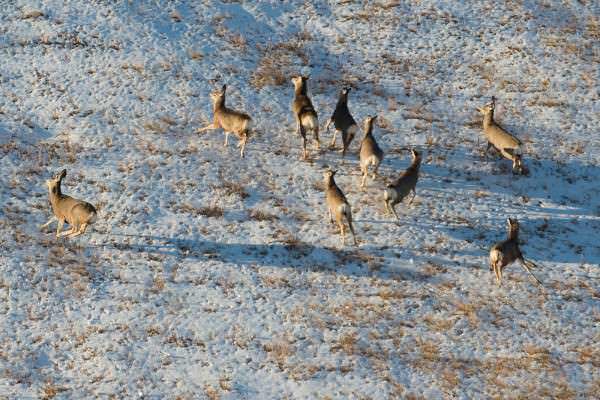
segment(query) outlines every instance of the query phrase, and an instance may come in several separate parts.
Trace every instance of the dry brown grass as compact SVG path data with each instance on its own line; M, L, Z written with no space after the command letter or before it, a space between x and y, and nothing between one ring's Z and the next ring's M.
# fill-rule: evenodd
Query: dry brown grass
M530 357L539 363L543 365L548 365L552 360L550 350L542 347L531 344L523 345L523 351Z
M471 304L463 303L458 301L455 305L456 309L455 314L466 316L471 326L475 327L478 326L479 322L476 311L477 311L477 307Z
M416 342L417 348L420 351L422 359L428 362L437 362L441 359L439 348L439 346L433 342L419 338L418 338Z
M261 221L275 221L279 219L280 218L276 215L263 210L257 209L251 209L248 213L249 218L254 220Z
M218 206L208 206L204 207L201 207L197 209L198 214L204 216L208 218L219 218L223 217L224 213L224 211L222 207Z
M454 324L454 323L451 319L439 317L434 315L425 315L422 320L425 324L431 329L438 332L445 332L449 330Z
M41 397L42 399L47 400L52 399L61 393L67 391L67 389L63 387L57 386L51 383L52 382L47 382L45 386L44 386L42 390Z
M175 22L181 22L183 19L181 13L177 10L173 10L170 14L171 19Z
M276 338L271 341L264 344L263 349L276 364L278 364L279 368L283 370L288 357L295 354L296 350L294 344L282 337L283 338Z
M304 66L308 65L310 61L305 49L305 43L313 39L308 32L301 32L287 42L282 42L271 44L259 49L263 54L260 60L257 68L251 79L251 83L255 88L260 89L266 86L281 86L289 83L292 76L297 73L297 66Z
M589 16L587 21L586 26L584 33L584 36L588 37L597 41L600 41L600 17L592 15L593 16Z
M221 396L218 390L215 388L209 385L205 385L204 388L204 392L206 396L209 400L220 400Z
M45 14L41 11L37 9L29 8L27 8L22 11L21 19L34 19L45 16Z
M334 351L340 350L344 351L347 355L353 355L357 353L358 336L356 332L353 332L342 335L339 339L336 344L331 347L331 351L336 352Z
M219 190L219 189L223 191L226 196L234 195L239 196L242 200L248 198L250 195L240 183L235 182L231 181L223 180L222 185L213 185L213 189Z
M168 125L164 123L161 123L161 121L145 121L142 126L145 130L151 133L158 134L163 134L167 131L168 127Z
M155 276L153 280L153 284L151 290L152 292L157 293L161 292L165 288L166 284L165 279L161 276Z

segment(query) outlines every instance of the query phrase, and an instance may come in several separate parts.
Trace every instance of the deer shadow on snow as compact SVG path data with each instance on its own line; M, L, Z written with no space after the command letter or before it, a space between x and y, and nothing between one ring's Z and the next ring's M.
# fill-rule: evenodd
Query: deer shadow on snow
M298 241L262 243L256 244L215 242L209 240L146 235L111 233L110 236L124 238L119 240L85 246L89 248L109 248L124 252L152 254L183 259L191 259L200 262L218 261L223 263L244 266L258 266L280 268L294 268L360 277L376 277L384 279L391 277L419 281L427 279L426 275L420 274L416 260L401 260L391 263L384 257L372 254L370 245L355 247L349 245L342 247L327 247Z

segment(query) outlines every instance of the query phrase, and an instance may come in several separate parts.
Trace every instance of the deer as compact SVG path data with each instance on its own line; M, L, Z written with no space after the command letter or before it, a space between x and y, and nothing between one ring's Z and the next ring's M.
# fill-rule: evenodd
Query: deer
M307 145L306 130L310 130L314 133L317 149L320 148L318 116L308 95L307 86L308 76L295 76L291 79L294 86L295 93L291 108L296 124L296 133L301 135L303 142L303 159L306 159L308 155L307 150Z
M412 159L411 165L404 171L400 177L390 184L389 183L384 191L384 204L386 213L393 213L397 220L400 220L395 210L395 206L402 201L408 194L412 192L413 196L407 205L411 205L416 195L416 188L421 162L421 154L414 149L411 149Z
M364 121L365 134L360 147L360 165L362 176L360 187L364 189L368 173L369 166L373 166L373 180L375 180L379 166L383 159L384 155L383 151L381 150L372 134L373 124L377 116L368 116Z
M330 123L334 123L335 130L334 132L332 141L330 146L335 148L336 136L338 131L340 131L342 136L342 156L344 158L350 144L358 131L358 125L350 113L348 106L348 95L351 89L350 87L345 87L340 93L339 98L334 111L332 115L325 126L325 130L329 132Z
M346 237L344 221L348 224L349 229L352 234L355 247L357 243L356 237L352 222L352 217L351 208L345 196L335 182L334 177L337 171L327 170L324 174L326 201L329 215L330 223L334 223L333 216L335 216L335 219L339 227L342 240L342 245L345 245L345 235Z
M522 142L513 135L509 133L494 121L495 97L492 97L491 103L477 109L483 116L483 131L488 143L485 153L486 157L491 147L494 147L503 157L512 161L512 168L513 174L524 174L526 171L522 161Z
M213 122L206 126L197 130L197 134L208 130L223 129L225 136L224 148L228 146L228 138L230 133L234 133L239 139L238 147L240 147L240 157L244 158L245 147L249 138L252 123L252 119L248 114L228 108L225 103L227 85L224 84L221 89L211 92L210 96L213 106Z
M533 273L530 269L537 268L537 265L530 261L524 258L518 242L519 226L517 219L507 218L508 232L507 239L497 243L492 246L489 256L490 270L494 272L499 286L501 285L502 273L503 269L508 265L518 260L523 267L535 280L540 286L543 286L541 282Z
M70 196L63 194L61 190L61 184L68 171L64 169L46 182L49 192L49 198L53 213L53 217L39 228L43 229L56 220L58 223L56 234L56 238L64 236L71 238L85 233L87 226L95 222L97 216L97 212L93 205L85 201L76 199ZM71 227L68 231L61 232L64 222L67 222Z

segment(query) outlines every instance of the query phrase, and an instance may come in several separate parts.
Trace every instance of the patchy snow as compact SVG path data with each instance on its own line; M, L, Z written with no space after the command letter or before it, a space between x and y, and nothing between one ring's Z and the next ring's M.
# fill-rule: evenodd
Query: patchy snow
M600 60L600 9L594 1L450 2L437 0L417 2L219 2L123 2L115 6L86 1L3 1L0 17L0 365L0 397L121 398L299 399L328 398L590 398L600 393L600 246L600 140L599 64ZM341 86L352 85L349 104L356 120L378 113L374 134L386 155L379 179L361 192L356 139L345 162L328 146L332 133L322 132L323 151L317 153L309 141L311 160L303 161L290 110L293 73L310 74L309 87L322 127L333 110ZM62 191L97 205L99 220L83 237L56 241L51 231L38 229L51 216L44 180L64 167L68 170ZM509 161L482 157L485 145L476 109L494 96L498 97L496 120L524 141L530 176L512 176ZM224 149L222 132L194 133L212 119L208 92L227 82L229 105L252 114L259 131L248 143L245 160L239 158L235 137ZM518 265L509 266L499 288L487 266L488 248L505 237L505 218L518 217L525 256L543 267L535 271L546 287L542 292ZM338 168L337 181L351 203L360 246L341 246L336 228L328 223L321 181L325 167ZM399 205L400 223L383 214L382 187L410 163L406 145L423 149L424 162L413 205Z

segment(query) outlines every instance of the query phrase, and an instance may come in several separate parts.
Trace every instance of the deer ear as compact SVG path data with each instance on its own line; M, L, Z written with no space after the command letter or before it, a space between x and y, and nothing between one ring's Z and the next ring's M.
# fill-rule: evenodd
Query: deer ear
M63 179L66 175L67 174L67 170L65 169L64 169L60 172L59 177L59 179Z
M227 87L227 86L225 83L222 87L222 92L225 92Z

